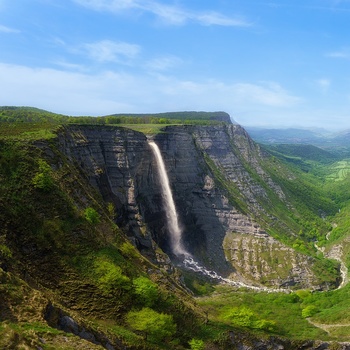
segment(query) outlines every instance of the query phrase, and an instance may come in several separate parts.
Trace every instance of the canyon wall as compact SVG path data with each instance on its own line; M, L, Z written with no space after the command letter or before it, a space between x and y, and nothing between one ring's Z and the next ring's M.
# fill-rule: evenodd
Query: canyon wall
M284 192L264 168L264 160L267 156L250 138L240 125L225 124L216 126L166 126L162 132L152 137L159 147L166 166L183 234L183 242L186 248L200 263L224 276L258 285L262 283L273 287L297 285L300 289L317 287L317 281L312 272L312 259L285 246L267 234L270 226L287 234L295 234L271 209L276 201L287 210L291 208ZM67 126L59 135L60 150L75 164L80 167L89 180L102 195L105 201L113 203L116 209L116 222L128 235L142 253L160 264L157 245L172 258L166 223L166 213L163 206L161 188L155 162L146 135L126 128L101 126Z

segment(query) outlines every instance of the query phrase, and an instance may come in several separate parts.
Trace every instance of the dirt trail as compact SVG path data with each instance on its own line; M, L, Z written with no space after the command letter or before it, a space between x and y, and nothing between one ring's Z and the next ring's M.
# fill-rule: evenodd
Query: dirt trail
M335 328L346 327L350 327L350 323L344 324L323 324L312 321L310 318L307 318L307 321L312 325L323 330L329 334L330 334L331 329Z

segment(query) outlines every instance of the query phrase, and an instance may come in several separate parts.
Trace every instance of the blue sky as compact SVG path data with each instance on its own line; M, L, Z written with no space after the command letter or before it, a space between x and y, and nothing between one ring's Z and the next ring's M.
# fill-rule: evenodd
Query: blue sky
M252 0L64 0L0 0L0 105L32 106L69 115L103 115L115 113L150 113L187 110L227 111L235 121L245 126L321 126L338 129L350 127L350 0Z

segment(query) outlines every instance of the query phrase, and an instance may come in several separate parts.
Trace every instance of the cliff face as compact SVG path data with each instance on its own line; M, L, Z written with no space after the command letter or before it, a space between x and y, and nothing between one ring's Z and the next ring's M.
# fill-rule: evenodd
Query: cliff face
M59 135L60 148L65 155L82 169L92 185L101 193L105 201L114 204L115 210L116 222L124 228L140 249L145 248L152 248L152 239L145 227L140 211L140 206L137 199L140 187L146 189L147 196L153 195L157 196L152 187L154 182L153 178L152 157L146 138L143 134L124 128L100 127L93 126L89 127L67 127L64 132ZM157 211L154 207L152 211Z
M312 259L294 251L267 234L265 230L272 226L289 234L295 234L269 210L277 202L284 206L286 213L290 208L286 196L278 184L274 183L268 172L264 170L264 158L268 156L254 143L244 129L238 125L225 125L217 127L167 127L165 133L157 135L156 140L162 150L180 217L184 227L184 237L186 248L206 265L224 275L251 283L262 282L270 286L288 286L309 287L317 283L311 270Z
M251 283L265 283L272 286L295 285L306 288L318 284L312 273L312 259L296 252L269 236L266 231L270 224L288 233L288 228L267 209L272 207L275 200L289 210L285 194L264 169L263 162L265 155L238 124L217 126L177 126L167 127L153 138L160 148L166 166L180 222L183 229L183 239L186 249L201 263L226 277L230 276ZM163 263L156 252L154 241L171 256L164 208L162 202L162 195L155 161L145 135L128 129L102 126L69 126L59 135L60 149L67 157L82 168L89 180L102 195L105 200L114 204L116 209L116 220L143 253L159 263Z

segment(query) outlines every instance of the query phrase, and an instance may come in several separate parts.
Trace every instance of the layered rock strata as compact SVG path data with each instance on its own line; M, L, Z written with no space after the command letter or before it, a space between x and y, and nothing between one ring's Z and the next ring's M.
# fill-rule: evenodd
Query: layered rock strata
M163 132L153 136L163 156L183 232L183 242L187 251L207 267L216 271L226 277L233 276L256 283L269 281L268 285L279 286L287 284L311 287L314 282L310 268L310 259L289 249L270 237L266 232L266 222L279 222L262 204L278 200L287 208L288 204L284 192L271 178L262 166L265 155L240 125L220 125L218 126L178 126L166 127ZM101 126L68 126L59 136L60 148L67 157L81 167L90 181L102 195L105 201L114 203L116 210L116 221L125 230L141 251L156 258L154 241L171 256L168 233L166 227L166 213L162 204L162 194L155 162L145 135L125 128ZM257 262L262 263L259 253L263 255L271 248L287 252L290 265L283 274L273 274L270 268L257 268ZM232 239L233 235L239 235L240 246L257 245L267 249L253 249L249 254L256 257L247 259L236 243L238 238ZM268 259L263 264L268 265Z

